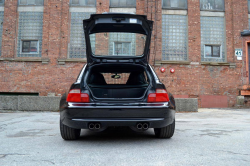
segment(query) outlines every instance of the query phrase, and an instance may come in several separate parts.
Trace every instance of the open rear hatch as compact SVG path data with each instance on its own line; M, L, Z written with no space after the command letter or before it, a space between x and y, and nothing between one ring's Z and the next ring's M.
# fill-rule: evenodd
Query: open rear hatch
M135 63L147 64L148 62L150 49L151 34L153 26L153 21L147 20L147 17L143 15L126 14L114 13L108 13L106 14L92 14L90 18L83 21L84 30L86 45L86 56L88 64L91 65L98 63L105 63L109 62L114 63Z

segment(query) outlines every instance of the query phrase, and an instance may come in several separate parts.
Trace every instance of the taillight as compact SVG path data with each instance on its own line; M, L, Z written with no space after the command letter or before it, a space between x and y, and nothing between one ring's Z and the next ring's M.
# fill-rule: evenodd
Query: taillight
M157 88L156 93L150 93L148 96L148 100L146 101L150 103L157 102L168 102L169 100L168 94L166 90L164 89L158 89Z
M89 102L89 95L86 93L81 93L80 89L74 89L70 90L70 91L67 97L67 102L85 102L85 103Z

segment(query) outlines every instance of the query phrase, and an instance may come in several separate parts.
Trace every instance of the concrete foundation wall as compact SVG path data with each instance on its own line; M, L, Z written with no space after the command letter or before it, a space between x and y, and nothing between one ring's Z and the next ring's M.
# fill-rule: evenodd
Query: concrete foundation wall
M18 110L18 97L16 96L0 96L0 110Z
M60 97L54 97L36 96L0 96L0 110L8 110L17 111L15 110L22 111L58 111L59 109L59 107Z
M22 111L58 111L59 107L60 97L40 96L0 96L0 110L8 110L17 111L15 110ZM175 98L176 106L176 111L193 112L197 112L198 110L198 100L194 98L183 99L177 98L176 100Z
M184 112L198 112L198 99L196 98L177 98L176 100L175 98L176 110L176 111L181 112L179 111Z

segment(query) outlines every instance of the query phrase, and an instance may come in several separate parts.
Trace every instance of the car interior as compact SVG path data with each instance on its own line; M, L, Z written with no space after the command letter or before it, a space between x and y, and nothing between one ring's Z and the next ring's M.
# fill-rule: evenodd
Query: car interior
M149 85L149 80L147 75L143 67L136 65L137 66L131 65L122 66L117 65L113 65L109 66L101 65L102 66L97 66L92 68L89 74L87 83L91 90L93 94L96 98L139 98L143 96L146 90Z

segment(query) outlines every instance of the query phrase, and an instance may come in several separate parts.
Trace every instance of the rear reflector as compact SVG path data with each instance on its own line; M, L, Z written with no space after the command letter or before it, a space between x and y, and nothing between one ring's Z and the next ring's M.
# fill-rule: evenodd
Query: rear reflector
M148 103L159 102L168 102L169 100L168 94L166 90L164 89L158 89L157 88L156 93L151 93L148 95L148 99L147 101Z
M89 95L86 93L81 93L80 89L74 89L70 90L70 91L67 97L67 102L82 102L86 103L89 102Z

